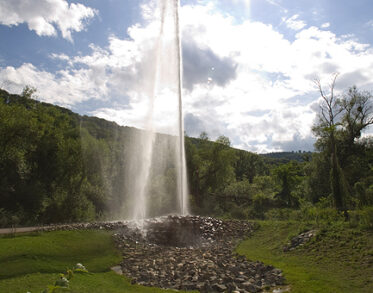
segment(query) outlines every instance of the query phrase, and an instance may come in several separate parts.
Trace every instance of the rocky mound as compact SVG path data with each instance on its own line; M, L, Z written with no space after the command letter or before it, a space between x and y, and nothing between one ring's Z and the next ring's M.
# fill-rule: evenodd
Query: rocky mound
M248 262L245 257L233 253L238 240L250 235L253 230L253 224L241 221L223 221L211 218L192 216L185 217L169 216L169 217L153 220L147 220L144 224L145 229L125 227L118 231L114 236L118 247L122 250L123 258L121 269L123 273L131 278L133 283L149 286L182 290L198 290L202 292L258 292L265 288L282 284L284 280L281 271L272 267L259 262Z
M208 217L190 216L183 217L177 216L169 216L146 220L139 222L124 221L97 223L85 223L49 226L41 229L45 231L62 230L97 229L115 230L114 238L117 246L122 252L124 258L119 267L114 270L118 273L122 273L131 278L133 283L147 286L185 290L198 290L202 292L257 292L283 284L284 280L281 271L271 266L267 266L260 262L251 262L244 257L234 253L234 249L239 240L250 235L254 229L254 225L248 222L232 220L224 221Z
M283 249L284 252L290 251L295 249L299 246L302 246L309 241L315 236L316 236L317 232L316 230L311 230L304 232L292 238L291 241L284 246Z

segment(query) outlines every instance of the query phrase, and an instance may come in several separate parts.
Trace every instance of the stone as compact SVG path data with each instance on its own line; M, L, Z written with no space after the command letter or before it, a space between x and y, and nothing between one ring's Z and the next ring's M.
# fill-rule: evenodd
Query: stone
M283 249L284 252L291 251L300 246L302 246L309 241L315 236L316 236L317 232L316 230L312 230L302 233L299 234L299 235L292 238L289 243L284 246Z
M122 269L123 268L119 265L117 266L115 266L111 267L111 270L115 272L117 274L121 275L123 274Z
M213 286L212 284L212 289L218 292L225 292L227 289L228 288L224 285L218 284L214 284Z
M144 220L145 233L130 222L96 223L63 225L45 228L47 230L99 229L112 230L114 242L123 255L123 259L116 271L121 272L131 279L131 283L136 284L181 290L198 290L202 292L257 292L265 286L282 284L284 280L281 271L259 262L250 262L243 256L235 254L234 250L239 240L251 234L255 225L249 222L232 220L224 221L208 217L190 216L183 217L177 216L168 216L160 218ZM313 235L305 233L302 238L310 239Z

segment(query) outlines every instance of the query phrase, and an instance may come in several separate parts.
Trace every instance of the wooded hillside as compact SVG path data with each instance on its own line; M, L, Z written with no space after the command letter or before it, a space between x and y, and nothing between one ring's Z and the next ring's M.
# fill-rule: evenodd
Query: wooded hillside
M130 142L141 130L125 127L94 117L81 116L65 108L39 102L26 95L13 95L0 89L0 226L15 224L29 225L43 223L86 221L100 219L112 219L125 216L130 205L127 186L131 183L125 167L128 162ZM328 130L319 126L318 152L296 154L308 157L302 160L276 159L273 154L266 157L245 151L231 148L229 138L220 136L215 142L211 142L205 132L198 138L185 137L190 199L192 212L204 215L243 218L288 217L292 215L313 216L322 209L339 217L339 211L362 209L373 204L373 144L370 138L358 139L361 131L351 140L348 116L340 121L345 121L347 127L335 129L334 142L338 164L334 170L328 145ZM175 166L167 158L162 168L167 171L160 175L156 170L152 169L150 191L153 216L168 213L173 204L176 185ZM155 146L163 146L175 137L158 133ZM336 203L335 190L337 186L342 203ZM160 147L156 147L154 161L159 157ZM336 173L339 179L332 181Z

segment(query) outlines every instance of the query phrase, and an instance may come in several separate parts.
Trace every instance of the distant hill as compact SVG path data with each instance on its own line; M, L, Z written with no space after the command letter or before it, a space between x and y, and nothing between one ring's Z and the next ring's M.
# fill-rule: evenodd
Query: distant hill
M268 160L266 160L269 164L273 159L274 161L272 162L281 163L286 163L291 161L295 161L302 162L311 160L312 152L308 151L309 152L303 151L293 151L291 152L273 152L264 154L260 154L260 155Z

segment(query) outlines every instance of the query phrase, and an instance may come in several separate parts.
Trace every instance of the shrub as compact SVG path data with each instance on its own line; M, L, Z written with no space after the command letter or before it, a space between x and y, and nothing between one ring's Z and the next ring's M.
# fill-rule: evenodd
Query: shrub
M0 228L5 227L6 227L10 226L9 221L10 223L10 217L9 215L4 209L0 208Z
M373 230L373 208L371 205L370 207L366 207L361 210L360 215L360 224L362 228Z
M234 218L242 220L247 219L247 214L244 209L241 208L235 205L231 208L231 209L230 213L232 218Z
M273 208L275 209L271 209L265 213L265 219L268 220L299 220L299 218L301 218L300 212L301 211L288 208Z

